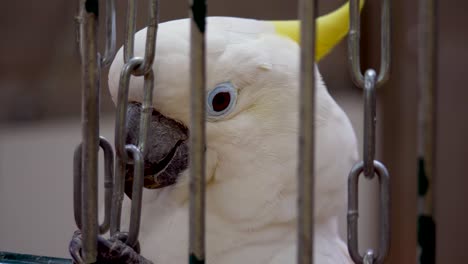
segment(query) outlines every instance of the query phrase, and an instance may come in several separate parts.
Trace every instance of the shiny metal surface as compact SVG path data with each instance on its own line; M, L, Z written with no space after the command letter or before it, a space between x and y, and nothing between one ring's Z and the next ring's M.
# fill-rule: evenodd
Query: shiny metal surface
M363 88L364 86L364 77L361 70L360 57L360 38L361 32L360 25L359 0L350 0L350 29L348 39L348 59L351 76L354 82L358 87ZM390 21L391 4L391 0L382 0L381 23L381 53L379 74L376 82L376 86L379 87L387 81L390 73L391 45L391 19Z
M205 144L205 103L206 71L205 50L206 4L205 0L190 0L191 14L190 39L190 67L191 99L190 138L190 188L189 231L189 263L204 263L205 259Z
M298 172L298 198L297 202L298 210L298 227L297 234L298 238L297 257L297 263L302 264L308 264L313 263L314 227L314 164L315 132L315 45L315 41L317 5L317 1L311 0L300 0L299 10L301 22L301 44L300 85L300 129L298 143L299 149Z
M374 161L373 165L379 181L380 222L379 233L379 240L380 244L377 251L371 250L374 254L374 258L372 263L383 263L388 252L390 241L390 194L389 173L384 165L378 161ZM347 241L348 245L348 250L353 261L358 264L364 263L364 258L359 254L358 235L358 219L359 215L358 202L358 185L359 177L364 170L364 162L359 162L354 166L349 175L348 182L348 212L347 216L348 224L348 237Z
M83 237L83 244L82 248L83 260L87 263L96 262L97 248L98 221L97 188L98 146L99 142L99 105L100 57L98 53L97 42L98 14L98 5L97 1L90 1L80 0L79 23L80 46L82 81L82 158L81 171L83 175L82 180L81 211L82 213L81 218Z
M108 231L110 224L110 216L112 204L113 181L114 175L114 153L111 145L104 137L100 137L99 145L103 151L104 157L104 187L105 193L104 198L105 202L104 209L104 220L99 226L99 233L103 234ZM82 193L82 174L81 170L82 158L82 146L80 143L75 150L74 155L74 180L73 184L74 188L74 212L75 222L78 228L82 229L82 215L81 211Z
M364 170L364 174L367 178L372 179L374 175L373 163L375 156L375 137L376 115L376 85L377 77L375 71L370 69L365 72L364 83L364 146L363 150Z

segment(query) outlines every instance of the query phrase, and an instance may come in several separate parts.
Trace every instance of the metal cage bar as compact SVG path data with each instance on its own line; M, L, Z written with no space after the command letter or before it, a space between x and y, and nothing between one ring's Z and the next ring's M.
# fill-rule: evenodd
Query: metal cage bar
M317 1L313 0L301 0L299 10L301 22L300 85L300 133L298 142L299 146L298 175L298 198L297 202L298 210L298 232L297 263L302 264L308 264L313 263L314 217L314 175L315 121L315 33L316 30L315 21L317 11Z
M75 186L74 190L76 223L82 231L82 258L84 263L92 263L96 261L97 255L97 235L106 231L110 225L111 235L119 235L121 210L123 191L124 171L129 158L127 153L131 153L135 171L135 182L133 188L134 197L132 201L129 233L126 242L132 246L136 245L139 231L140 223L144 160L142 155L145 151L147 130L152 109L152 94L154 82L154 76L152 66L154 59L156 36L158 24L158 0L149 0L149 25L147 31L147 36L146 50L144 58L133 58L133 43L135 31L136 0L130 0L127 17L127 37L125 45L125 58L126 63L122 72L119 88L118 109L118 116L116 124L116 175L112 178L112 166L113 160L112 149L105 139L101 139L102 146L105 151L106 163L106 176L105 219L103 225L99 226L98 222L97 175L99 136L99 99L101 67L106 67L110 65L115 56L116 28L115 0L106 0L106 34L104 58L98 52L98 28L99 0L80 0L80 6L78 20L80 26L79 31L79 37L82 71L82 82L83 98L82 111L83 139L75 153ZM141 121L139 146L125 145L125 122L127 103L128 86L131 75L138 76L144 75L144 100Z
M91 1L82 0L80 3L80 26L79 30L80 42L82 81L82 123L83 127L82 136L82 159L81 170L83 174L82 179L82 187L81 218L83 237L83 244L82 248L83 260L88 263L96 262L97 253L97 235L99 231L98 220L97 185L98 181L97 177L98 159L99 133L99 91L100 69L100 57L98 54L97 30L98 24L99 5L97 0Z
M190 229L189 234L189 263L204 263L205 259L205 97L206 75L205 49L206 7L206 0L191 0L190 61L191 98L190 145L190 194L189 225Z
M110 201L112 189L113 159L112 148L105 139L99 137L100 86L101 68L109 66L115 56L116 50L116 22L115 0L106 0L106 31L104 56L101 56L98 50L98 42L99 0L79 0L79 14L77 20L79 24L79 45L81 62L82 84L82 142L75 153L74 166L75 175L74 204L75 217L77 226L82 230L82 252L83 262L92 263L96 261L97 253L97 235L107 230L109 226ZM99 227L98 218L98 154L99 144L103 148L105 156L105 193L105 218L103 224Z
M418 207L418 243L420 251L419 259L419 263L423 263L434 262L436 253L435 242L435 228L433 200L434 167L435 147L435 88L437 79L436 74L436 33L436 20L437 16L435 0L419 0L419 22L418 56L419 112L418 117L419 121L418 142L418 196L419 194Z

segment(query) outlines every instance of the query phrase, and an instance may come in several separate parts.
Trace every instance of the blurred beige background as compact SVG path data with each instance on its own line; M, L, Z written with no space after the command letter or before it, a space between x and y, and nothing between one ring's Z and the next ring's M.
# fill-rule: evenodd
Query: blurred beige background
M55 256L68 257L67 244L74 230L72 195L72 153L81 138L80 110L81 100L79 59L75 39L74 19L78 1L49 0L45 1L10 1L3 3L4 11L0 17L0 30L2 37L0 47L0 250ZM438 93L437 115L439 119L438 140L436 203L438 227L438 251L439 263L455 263L468 257L463 240L467 238L468 207L463 186L468 186L468 178L462 167L468 156L466 140L461 140L467 133L467 90L462 90L467 81L463 65L467 58L466 46L467 30L459 25L468 22L461 12L468 3L447 0L440 4L439 43L439 83L446 85ZM415 147L416 127L415 122L417 57L416 34L416 5L400 0L394 0L394 56L392 78L397 78L384 87L379 94L382 115L378 123L380 137L379 156L388 166L393 177L398 179L392 187L392 194L398 201L393 204L394 234L392 263L414 263L399 260L416 259L416 213L411 211L416 208L416 151ZM329 90L350 117L360 140L362 135L362 111L361 92L351 84L347 68L346 41L343 41L319 66ZM208 1L209 15L246 17L262 19L297 19L297 1L263 0L254 1L240 0L236 1ZM376 230L376 182L360 182L361 193L360 244L362 249L377 245ZM363 66L378 65L378 1L368 1L363 17ZM113 142L113 107L107 88L107 74L103 73L101 105L101 134ZM161 21L187 17L187 3L183 0L161 1ZM122 43L126 1L118 1L118 46ZM344 0L323 0L319 3L321 15L338 7ZM138 30L144 26L146 20L145 1L139 1ZM345 236L344 221L341 232Z

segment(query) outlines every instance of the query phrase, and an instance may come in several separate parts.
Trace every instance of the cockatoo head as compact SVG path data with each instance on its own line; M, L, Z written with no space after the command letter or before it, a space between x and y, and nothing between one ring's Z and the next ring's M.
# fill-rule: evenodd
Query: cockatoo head
M247 19L222 17L211 17L207 19L206 47L207 78L206 89L206 158L207 210L233 220L271 219L289 221L295 217L296 184L299 104L299 46L290 32L292 23L286 31L282 22L271 22ZM182 19L159 24L156 48L156 55L153 67L155 79L153 97L154 110L148 137L148 152L145 156L145 187L171 193L178 202L186 202L188 198L188 145L190 113L190 20ZM357 155L354 133L347 117L331 97L316 70L317 89L316 122L316 214L327 215L336 213L337 206L344 204L345 198L346 175ZM133 78L130 83L129 98L130 104L127 114L127 143L137 143L140 112L138 105L143 99L143 78ZM111 66L109 77L109 86L113 101L117 101L119 74L124 64L122 48ZM135 55L143 58L146 30L142 30L135 35ZM341 33L333 34L334 43L323 41L332 46L347 33L346 22ZM317 50L323 49L321 56L330 50L318 45ZM325 29L319 27L319 40ZM299 31L297 22L286 22L295 23L295 31Z

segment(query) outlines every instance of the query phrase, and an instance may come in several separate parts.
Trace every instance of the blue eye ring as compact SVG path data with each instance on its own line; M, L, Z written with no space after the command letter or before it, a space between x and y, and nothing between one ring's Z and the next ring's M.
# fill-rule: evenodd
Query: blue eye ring
M226 82L218 84L213 90L208 92L207 97L207 113L208 117L212 117L217 118L222 117L230 113L236 103L237 96L237 92L231 82Z

